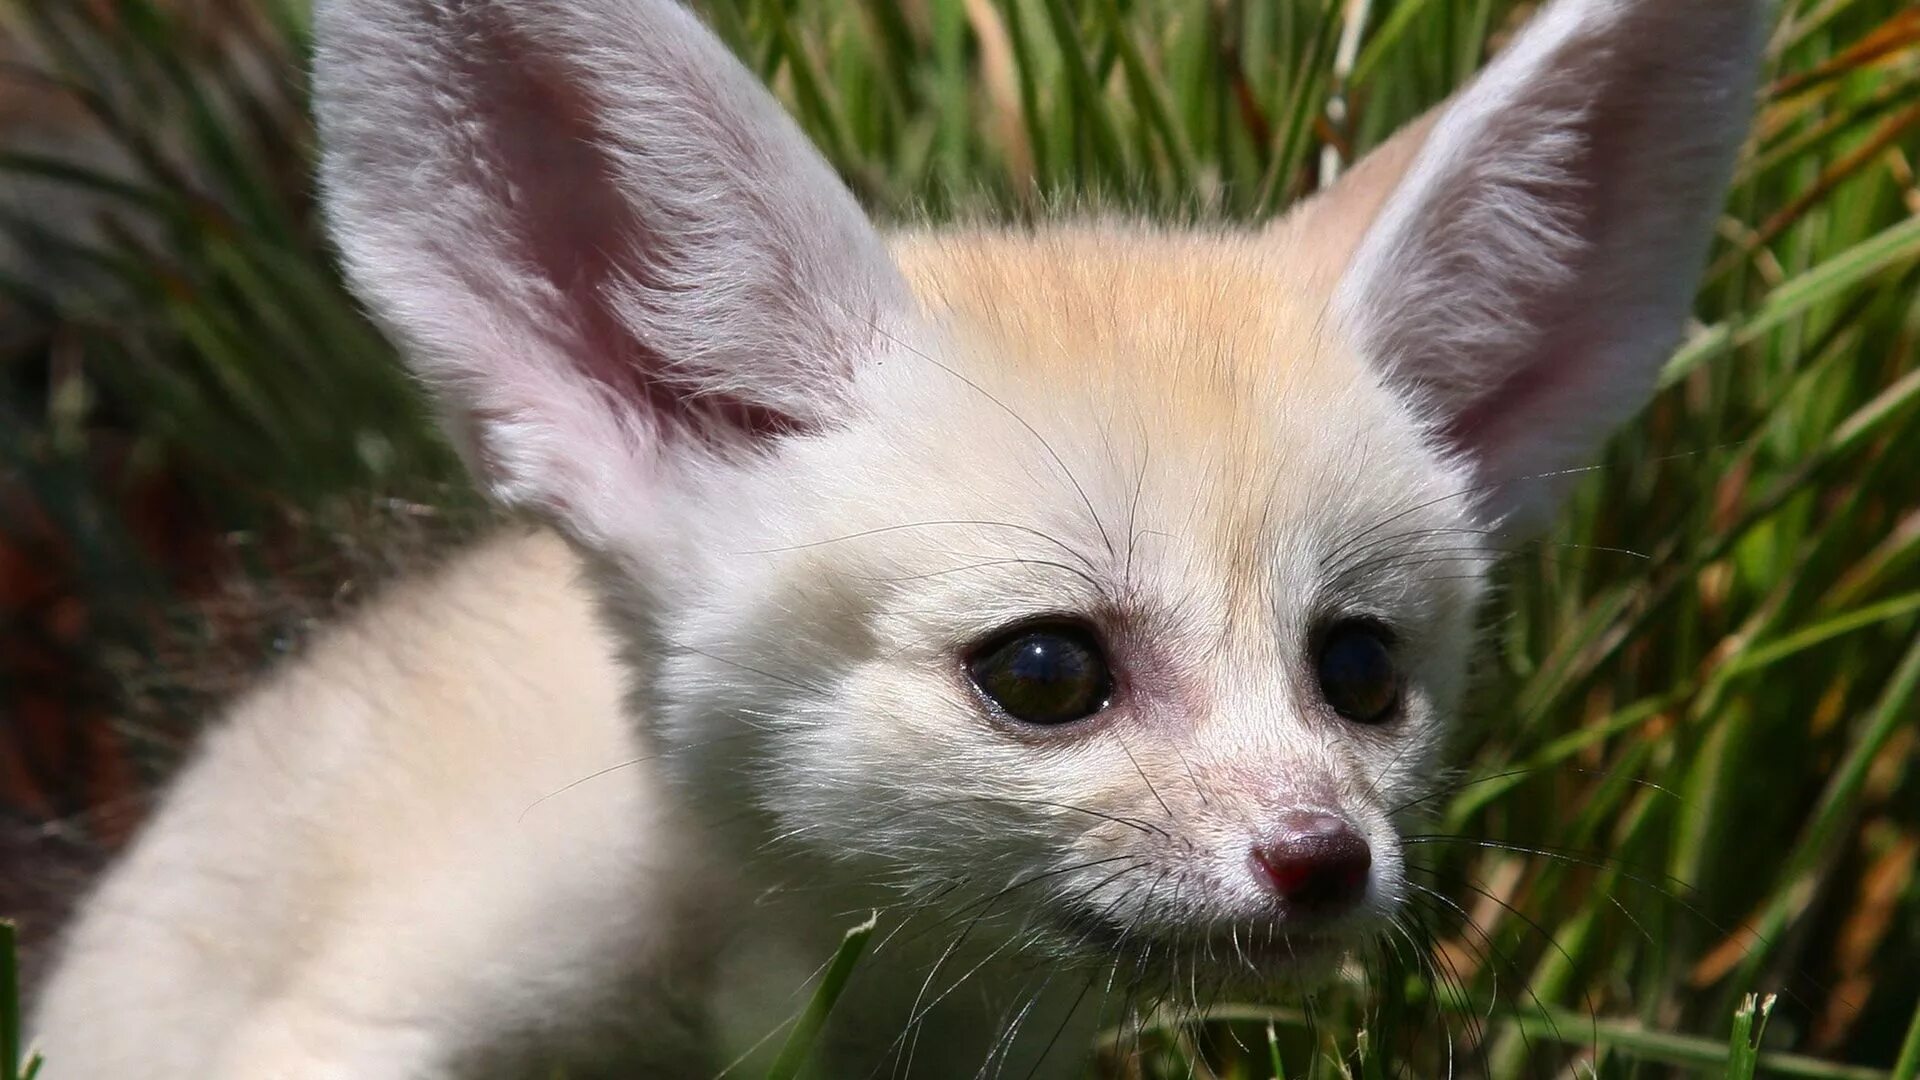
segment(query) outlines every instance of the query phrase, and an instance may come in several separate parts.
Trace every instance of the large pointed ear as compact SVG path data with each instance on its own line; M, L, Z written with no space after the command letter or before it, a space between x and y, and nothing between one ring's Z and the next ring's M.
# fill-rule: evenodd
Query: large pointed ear
M548 513L587 539L605 538L636 512L644 514L679 462L830 423L848 395L850 375L908 304L903 283L858 205L771 96L689 12L670 0L322 0L317 15L316 94L327 219L353 285L440 402L450 431L480 480L497 499Z
M1542 476L1583 463L1609 431L1640 408L1683 328L1735 155L1750 116L1765 6L1760 0L1559 0L1547 6L1468 88L1368 159L1307 210L1309 237L1353 245L1333 300L1355 346L1416 401L1440 436L1476 470L1484 510L1517 531L1542 523L1564 483Z

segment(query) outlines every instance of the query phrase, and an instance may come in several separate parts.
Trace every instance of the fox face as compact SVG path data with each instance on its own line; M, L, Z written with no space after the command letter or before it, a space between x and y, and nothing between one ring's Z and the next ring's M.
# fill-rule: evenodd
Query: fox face
M703 508L679 543L662 625L640 636L659 664L638 711L660 718L691 788L754 793L778 834L916 896L937 893L1058 946L1158 945L1163 938L1218 935L1305 959L1312 941L1389 919L1404 889L1394 816L1429 790L1459 686L1491 530L1471 512L1469 472L1424 438L1409 407L1323 329L1314 305L1288 310L1285 246L1235 246L1111 226L1015 238L959 237L904 241L897 257L924 281L927 322L875 347L882 358L857 378L853 418L822 433L794 437L735 481L736 505Z
M1548 516L1565 474L1643 400L1678 333L1747 110L1761 4L1567 0L1550 5L1474 84L1282 220L1258 228L1179 231L1108 219L1023 230L877 231L771 98L686 11L665 0L333 0L320 9L317 79L329 220L352 280L441 405L451 435L490 494L552 520L586 552L633 671L632 710L690 803L720 804L748 822L737 870L769 849L956 911L995 915L1044 948L1178 968L1177 948L1268 982L1324 968L1352 943L1387 930L1409 890L1399 827L1438 786L1489 563Z

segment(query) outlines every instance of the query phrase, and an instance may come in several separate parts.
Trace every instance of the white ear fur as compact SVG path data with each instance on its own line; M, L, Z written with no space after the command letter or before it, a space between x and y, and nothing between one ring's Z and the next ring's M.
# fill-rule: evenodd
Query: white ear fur
M1749 117L1765 6L1760 0L1559 0L1547 7L1475 82L1444 107L1401 182L1365 235L1337 290L1336 307L1359 348L1417 400L1437 429L1476 468L1485 510L1517 530L1541 523L1562 485L1539 475L1565 469L1588 457L1609 430L1640 407L1682 329L1733 161Z
M322 0L317 13L316 94L329 225L355 287L441 402L456 442L495 497L552 514L581 536L604 538L624 514L645 509L673 460L749 444L758 435L825 424L845 398L852 369L906 303L905 287L865 215L778 104L693 16L671 0Z

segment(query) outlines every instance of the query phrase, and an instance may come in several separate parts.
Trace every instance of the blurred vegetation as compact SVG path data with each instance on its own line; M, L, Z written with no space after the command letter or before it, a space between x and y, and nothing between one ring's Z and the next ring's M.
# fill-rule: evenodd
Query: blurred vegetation
M178 757L196 717L372 580L423 557L477 515L385 345L341 288L321 245L310 192L311 135L301 77L306 36L298 13L246 0L123 3L116 0L0 0L0 627L0 862L34 872L0 874L0 909L19 914L29 941L38 941L93 864L128 833L154 777Z
M1920 1076L1920 700L1920 185L1920 11L1905 0L1786 0L1770 44L1763 110L1731 196L1693 330L1652 408L1612 448L1549 540L1509 560L1459 784L1414 844L1420 937L1391 943L1368 980L1298 1007L1167 1022L1101 1057L1110 1076L1671 1075ZM0 0L0 655L0 799L41 859L49 836L102 850L120 838L152 768L176 754L188 718L370 579L421 560L483 519L380 340L340 288L315 228L301 78L307 31L297 0ZM1467 78L1533 5L1492 0L713 0L713 25L777 89L865 201L894 218L986 211L1018 220L1091 203L1184 218L1258 221L1310 191ZM1781 994L1769 1015L1741 1005L1754 990ZM0 911L32 902L0 887Z

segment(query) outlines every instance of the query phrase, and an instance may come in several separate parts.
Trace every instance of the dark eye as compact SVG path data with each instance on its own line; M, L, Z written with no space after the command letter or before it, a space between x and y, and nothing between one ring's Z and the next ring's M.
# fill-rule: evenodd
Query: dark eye
M1010 717L1034 725L1059 725L1085 718L1106 706L1112 691L1112 678L1101 648L1090 632L1082 627L1064 624L1026 627L990 642L968 662L970 674L977 687Z
M1323 638L1317 662L1318 679L1324 698L1341 716L1354 722L1372 724L1389 719L1400 699L1400 683L1385 631L1376 625L1364 621L1350 620L1335 625Z

